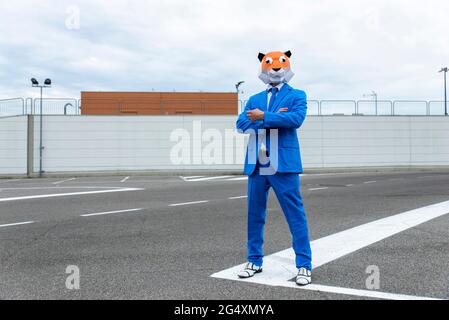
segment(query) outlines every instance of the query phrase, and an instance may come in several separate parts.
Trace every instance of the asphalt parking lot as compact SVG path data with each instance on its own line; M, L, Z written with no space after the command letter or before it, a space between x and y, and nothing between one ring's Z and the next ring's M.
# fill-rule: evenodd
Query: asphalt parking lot
M233 281L232 272L224 276L213 276L244 263L246 256L246 178L238 176L203 177L123 176L0 180L0 299L344 299L449 298L449 210L445 211L449 195L449 172L408 172L313 174L301 176L302 192L309 220L311 239L316 245L341 233L348 239L346 251L339 257L327 257L332 248L320 247L316 256L324 262L314 269L312 288L304 289L292 285L288 278L270 282L270 265L266 265L257 282ZM275 196L271 193L265 235L265 254L272 257L290 247L290 233ZM67 266L76 266L80 273L80 289L71 290L66 287ZM379 288L367 288L368 266L378 268ZM388 219L419 208L422 221ZM392 234L379 237L374 228L384 221L388 222ZM369 226L372 234L353 236L360 226ZM437 216L431 217L436 210L441 210ZM289 267L287 258L282 263ZM358 248L354 245L363 242Z

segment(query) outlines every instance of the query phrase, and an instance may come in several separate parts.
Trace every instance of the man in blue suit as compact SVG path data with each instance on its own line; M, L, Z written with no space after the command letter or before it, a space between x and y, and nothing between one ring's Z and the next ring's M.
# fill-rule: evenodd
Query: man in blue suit
M250 134L244 169L245 174L249 176L248 183L248 262L243 270L237 275L241 278L249 278L262 271L263 257L264 226L266 218L266 209L269 190L272 186L288 223L292 236L292 242L296 257L295 261L298 272L295 283L302 286L310 284L312 280L311 272L312 268L308 226L300 191L299 173L302 173L302 168L297 130L303 123L306 117L307 103L306 93L293 88L286 83L294 76L290 66L291 51L264 54L260 53L259 58L262 64L260 79L268 85L267 89L249 99L244 111L237 120L237 128L241 133Z

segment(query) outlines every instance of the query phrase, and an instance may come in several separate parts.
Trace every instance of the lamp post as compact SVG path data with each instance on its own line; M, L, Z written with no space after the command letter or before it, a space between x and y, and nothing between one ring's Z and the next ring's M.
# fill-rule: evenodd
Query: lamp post
M44 81L44 85L40 85L38 81L34 78L31 79L32 87L35 87L40 88L40 138L39 157L39 161L40 165L39 170L39 177L42 177L43 171L42 161L43 159L43 148L44 150L43 143L42 135L43 129L43 107L42 103L43 95L43 88L50 88L52 83L51 79L47 79Z
M375 114L377 117L378 113L378 94L374 91L373 90L371 94L366 94L362 96L367 97L372 97L374 99L375 103Z
M447 77L448 67L444 67L446 68L443 68L438 72L443 73L444 71L444 88L445 106L445 116L448 116L447 101Z
M240 81L235 85L236 89L236 93L238 94L240 93L239 89L241 85L245 83L245 81Z
M240 90L240 86L246 82L244 81L238 81L240 82L236 83L235 88L236 88L237 98L238 96L241 92ZM239 110L239 114L240 112L242 110Z

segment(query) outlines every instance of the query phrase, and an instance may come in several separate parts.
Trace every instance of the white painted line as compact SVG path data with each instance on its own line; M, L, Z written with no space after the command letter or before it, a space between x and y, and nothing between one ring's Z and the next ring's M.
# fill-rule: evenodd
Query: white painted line
M119 182L123 183L126 182L130 177L128 177L130 176L126 177Z
M307 190L312 191L324 190L329 189L329 187L322 187L318 188L313 188Z
M62 183L70 181L76 180L76 178L69 178L71 179L66 179L61 181L53 182L54 185L62 184Z
M346 185L346 187L350 187L355 186L353 184L350 184Z
M5 198L0 198L0 202L17 201L23 200L38 199L45 198L62 197L80 195L99 194L108 193L121 192L140 191L145 189L135 188L121 188L123 189L103 190L94 191L76 192L69 193L49 194L40 195L28 196L17 197Z
M105 212L96 213L88 214L81 215L81 217L88 217L95 216L106 215L120 213L135 212L145 210L142 208L137 208L135 209L131 209L121 210Z
M192 179L202 178L205 176L190 176L186 177L180 176L181 179L185 181Z
M226 179L228 181L243 181L248 180L248 178L246 175L245 177L241 177Z
M340 173L320 173L322 174L316 173L304 174L304 176L328 176L345 175L349 175L360 174L360 172L342 172Z
M198 204L205 203L209 202L209 200L206 200L202 201L198 201L182 203L172 204L168 205L171 207L181 206L188 205Z
M323 285L312 284L304 287L299 287L295 282L291 281L286 281L287 283L282 287L287 287L297 289L312 291L331 293L346 295L364 297L372 298L376 299L399 300L444 300L442 299L432 298L400 294L390 293L378 291L364 290L349 288L329 286ZM272 286L276 286L279 284L272 283L274 284L263 283ZM258 277L258 275L254 277Z
M16 226L30 224L34 223L34 221L28 221L26 222L14 223L10 224L6 224L0 225L0 228L14 226Z
M449 201L443 202L398 214L378 220L331 235L311 242L313 258L313 268L317 268L387 238L431 220L440 217L449 213ZM215 273L212 277L238 281L243 281L274 286L293 287L298 287L293 283L289 281L295 276L297 271L294 262L295 255L293 249L291 248L265 257L264 269L263 273L250 279L244 280L238 279L237 274L244 266L243 264ZM340 288L340 293L345 294L352 294L357 292L355 290ZM323 290L331 287L319 286L311 286L311 290ZM387 297L388 298L401 298L400 294Z
M236 196L238 197L232 197L228 198L229 200L244 199L249 197L247 196Z
M10 179L8 180L0 180L0 183L14 182L17 181L26 180L24 179Z
M191 182L208 181L223 179L230 178L234 177L232 176L216 176L214 177L208 177L196 178L187 180L185 181Z
M66 189L123 189L123 187L115 187L87 186L74 186L70 187L66 186L60 186L56 187L22 187L4 188L0 188L0 190L50 190L55 189L59 190Z
M376 181L366 181L368 182L364 182L364 184L372 184L378 182Z
M443 300L441 299L408 295L389 293L379 291L363 290L348 288L319 285L312 284L301 289L306 290L331 293L347 295L366 297L379 299L398 300ZM297 285L292 283L295 287Z

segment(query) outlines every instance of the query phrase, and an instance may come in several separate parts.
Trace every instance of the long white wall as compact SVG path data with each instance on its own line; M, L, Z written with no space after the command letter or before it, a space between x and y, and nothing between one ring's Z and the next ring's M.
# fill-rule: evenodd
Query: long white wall
M43 138L44 152L43 159L43 170L47 172L76 171L135 170L161 170L204 169L239 169L242 165L222 165L218 166L202 165L173 165L170 159L170 151L177 141L171 141L170 138L173 131L183 129L191 135L191 146L200 139L193 134L193 121L201 120L203 129L213 128L222 132L227 128L233 128L233 117L209 117L153 116L140 117L132 116L45 116L43 122L44 133ZM35 154L38 155L39 137L39 118L35 117ZM39 172L39 159L35 155L34 170ZM198 160L191 151L192 162ZM241 153L245 153L243 147Z
M82 172L105 171L146 170L241 170L244 156L244 137L237 138L229 136L219 145L221 153L217 158L222 160L220 165L207 163L201 153L207 152L210 141L201 141L206 134L226 136L225 132L233 134L236 117L187 116L161 117L67 116L44 116L43 153L43 169L47 172ZM415 117L411 116L391 117L317 117L309 116L299 132L303 162L306 169L321 168L423 166L449 166L449 118L441 117ZM0 118L0 175L27 174L27 116L14 117ZM190 145L189 163L174 164L170 156L177 142L177 134L187 134ZM34 171L39 172L39 117L34 117ZM193 152L193 145L202 145L199 153ZM234 154L231 163L227 157L232 153Z
M241 170L244 152L243 146L236 151L237 160L232 164L214 164L201 163L201 154L191 151L190 159L202 164L173 164L169 155L177 142L169 140L175 130L183 129L190 135L191 145L200 142L202 133L209 129L213 129L212 134L220 133L225 137L225 131L233 131L236 117L192 116L156 116L141 117L131 116L44 116L44 144L43 169L47 172L126 170L193 170L197 169L224 170ZM449 118L439 117L317 117L309 116L299 132L303 162L306 169L318 168L349 167L409 166L430 166L449 165ZM38 147L39 143L39 118L35 117L35 155L34 170L39 171ZM229 145L229 138L222 144L223 162L227 153L234 149ZM19 142L15 149L23 147L25 133L16 128ZM194 123L198 132L198 121L202 121L200 135L195 133ZM7 168L0 169L4 172L12 169L12 161ZM202 142L203 150L210 142ZM15 135L9 132L9 140ZM27 126L22 122L22 129Z
M6 117L0 118L0 174L27 174L27 116L20 116L18 117Z
M300 133L302 140L303 157L306 167L312 168L339 167L402 166L430 166L449 165L449 118L439 117L415 117L405 116L403 117L317 117L309 118Z

